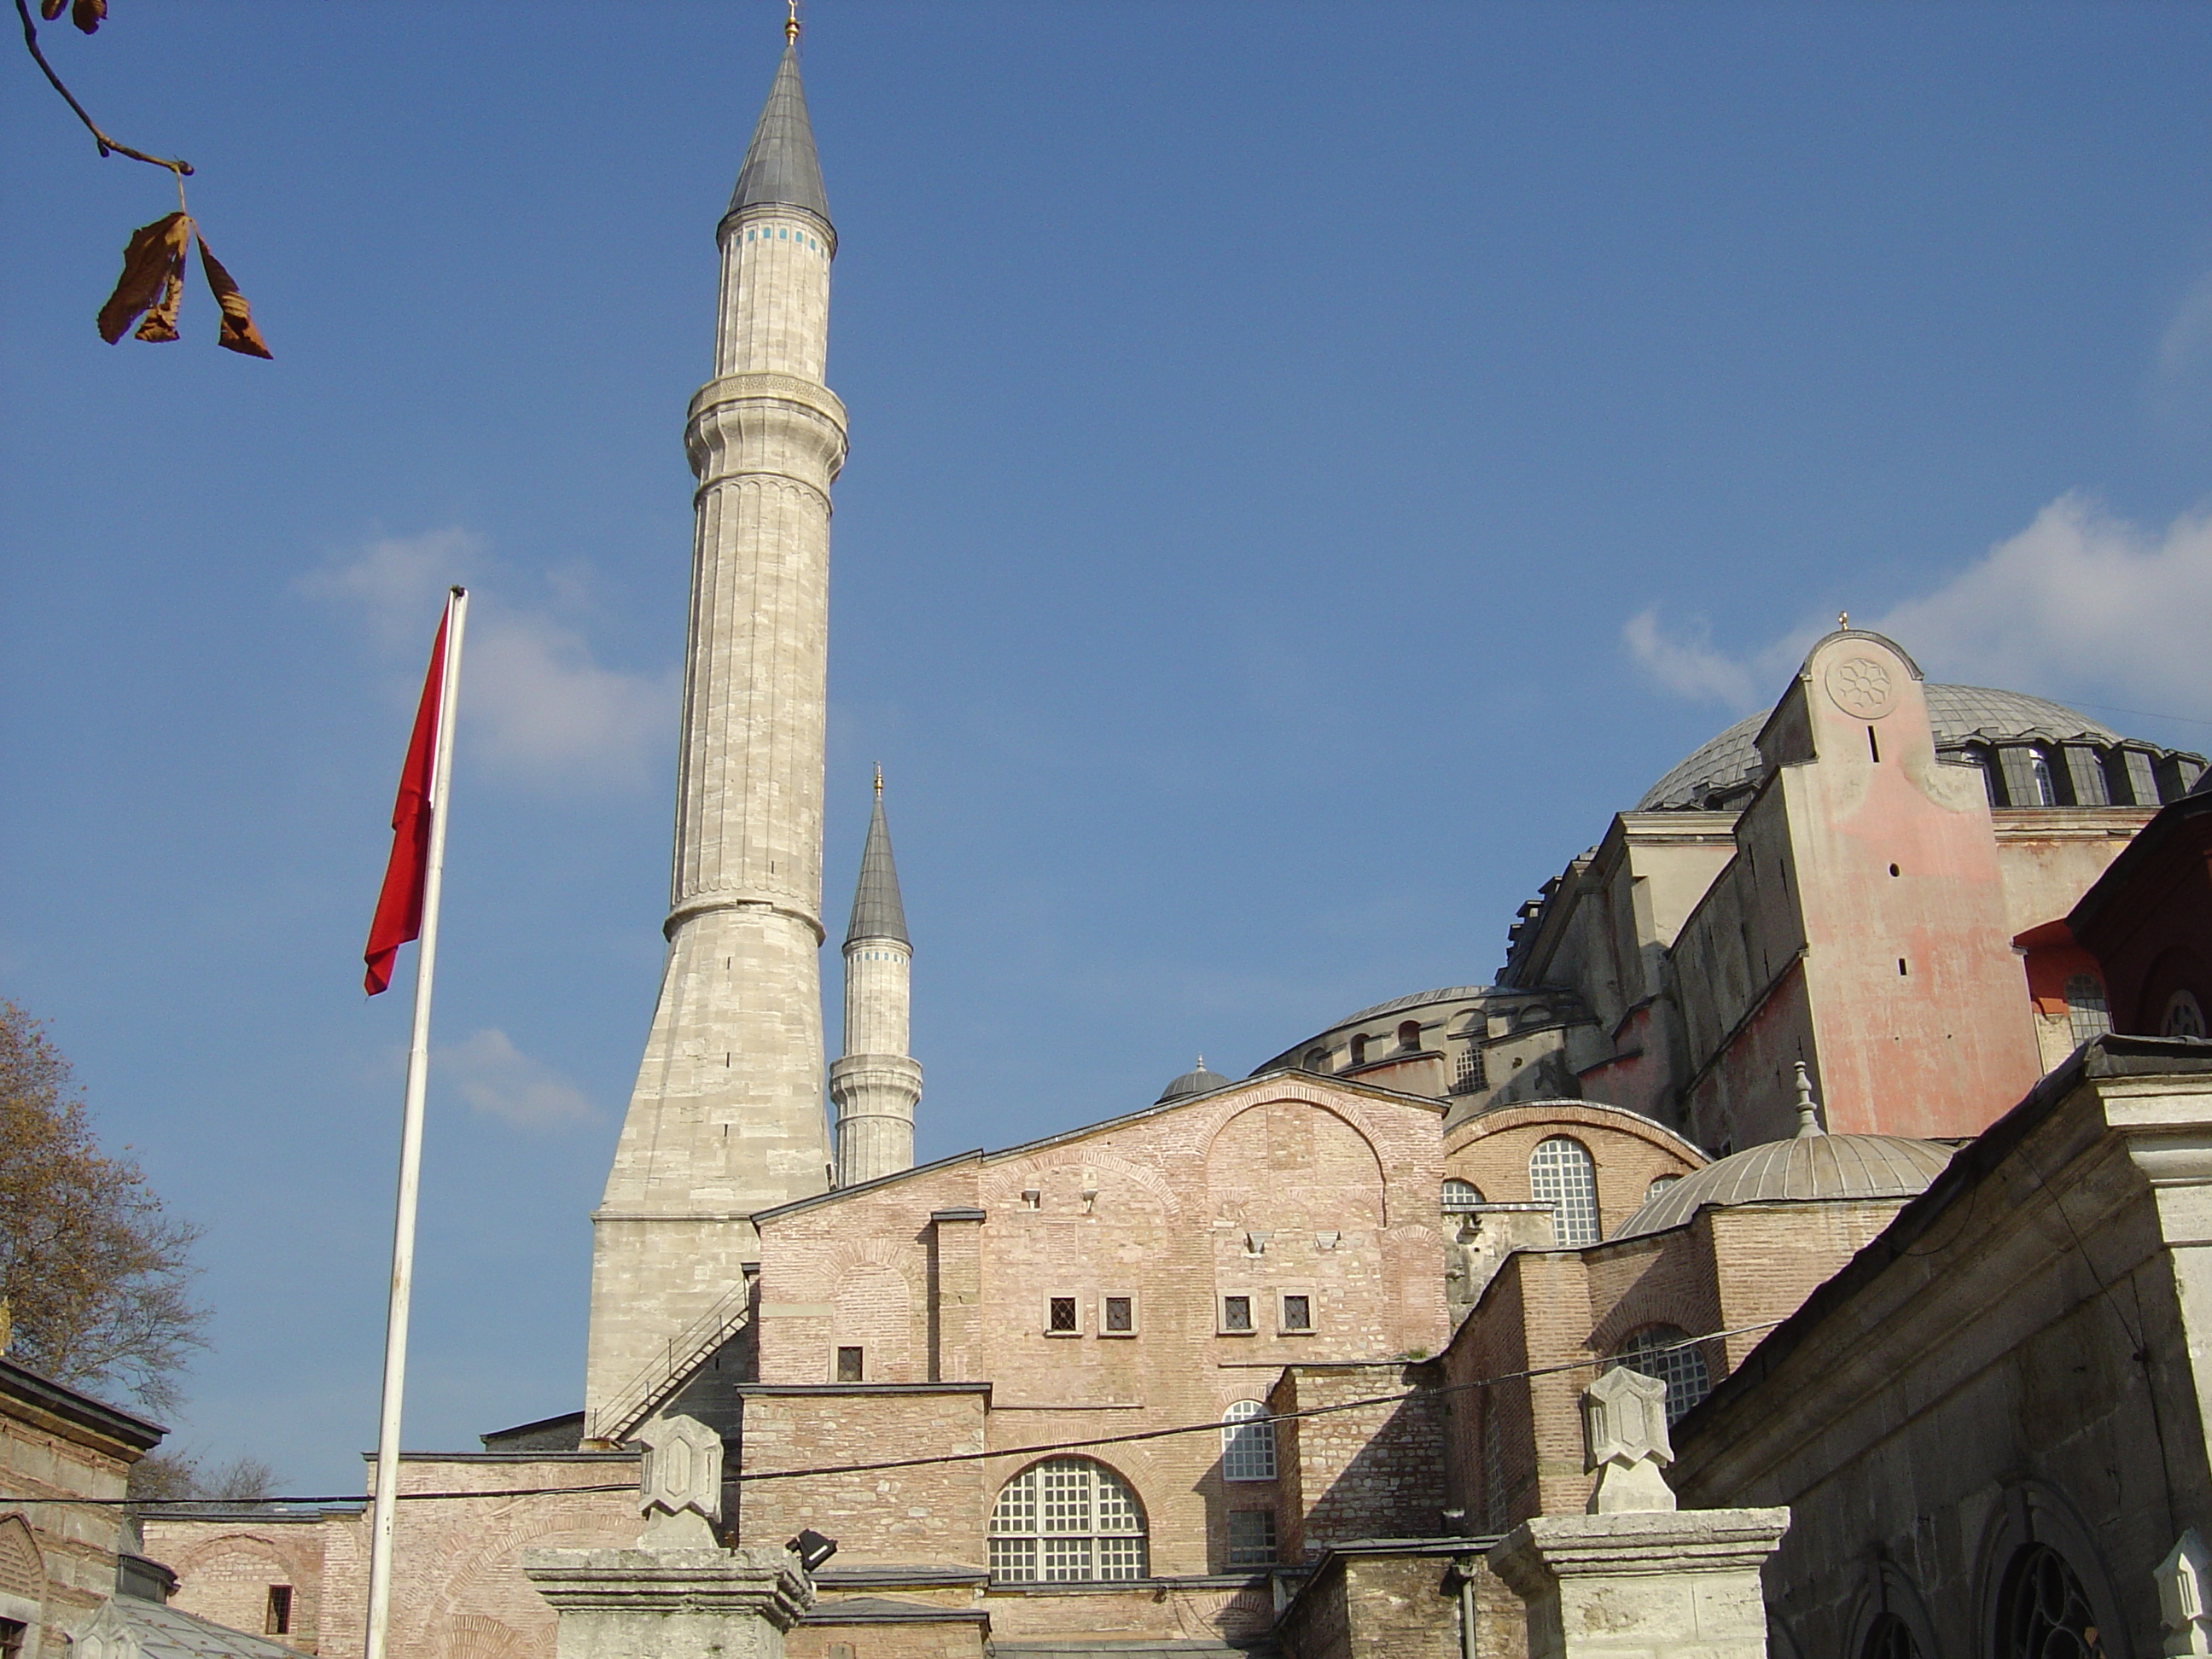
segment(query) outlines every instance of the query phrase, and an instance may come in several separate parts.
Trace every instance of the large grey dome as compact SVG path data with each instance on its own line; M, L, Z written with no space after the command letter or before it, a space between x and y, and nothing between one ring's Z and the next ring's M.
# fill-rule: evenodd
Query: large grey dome
M1768 1201L1911 1196L1923 1190L1948 1162L1954 1150L1942 1143L1880 1134L1812 1133L1759 1146L1717 1161L1662 1188L1626 1219L1612 1237L1618 1240L1662 1231L1688 1221L1703 1207Z
M1959 746L1977 739L1991 743L2033 738L2054 743L2078 738L2102 746L2122 742L2120 735L2084 715L2049 700L2009 690L1930 683L1923 685L1938 749ZM1761 763L1755 739L1771 710L1747 716L1705 743L1659 780L1638 803L1637 811L1681 810L1747 793L1760 777Z

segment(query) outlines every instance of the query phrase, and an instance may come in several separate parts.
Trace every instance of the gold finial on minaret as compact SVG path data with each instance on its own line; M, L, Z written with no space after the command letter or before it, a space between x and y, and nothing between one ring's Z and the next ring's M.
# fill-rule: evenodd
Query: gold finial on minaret
M802 27L798 13L798 0L787 0L788 9L785 30L787 43L794 43L799 40Z
M876 797L879 799L883 792L883 776L881 766L878 763L874 769L874 790Z

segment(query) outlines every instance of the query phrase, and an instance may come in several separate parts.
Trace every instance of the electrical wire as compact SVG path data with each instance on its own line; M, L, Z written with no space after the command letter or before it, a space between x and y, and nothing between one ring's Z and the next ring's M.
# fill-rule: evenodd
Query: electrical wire
M1201 1422L1041 1444L863 1462L740 1473L733 1484L859 1474L1018 1458L1216 1431L1224 1427L1218 1419ZM1368 1407L1482 1389L1508 1382L1625 1363L1613 1355L1592 1358L1526 1369L1463 1382L1422 1386L1249 1419L1252 1423L1284 1423ZM196 1507L240 1511L261 1510L282 1505L311 1506L367 1504L366 1494L252 1498L90 1498L0 1497L0 1504L33 1503L149 1509ZM397 1493L400 1502L526 1497L638 1490L635 1481L586 1485ZM1784 1322L1778 1319L1708 1332L1641 1352L1639 1359L1734 1336L1771 1329ZM1418 1364L1421 1361L1378 1361L1374 1364Z

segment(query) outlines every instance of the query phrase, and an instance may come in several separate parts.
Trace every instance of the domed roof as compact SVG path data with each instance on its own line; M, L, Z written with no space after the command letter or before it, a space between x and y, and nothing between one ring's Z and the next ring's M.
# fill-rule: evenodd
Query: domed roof
M2081 737L2101 745L2121 742L2120 735L2087 717L2047 699L2002 690L1925 682L1923 689L1937 747L1954 747L1976 738L1994 742L2035 738L2053 741ZM1765 710L1743 718L1704 744L1662 777L1638 802L1638 811L1692 809L1714 795L1729 796L1758 781L1762 766L1754 739L1772 711Z
M1158 1104L1207 1093L1231 1085L1232 1079L1207 1069L1201 1055L1197 1058L1196 1068L1176 1078L1166 1087L1155 1103Z
M1705 1206L1732 1206L1769 1201L1912 1196L1923 1191L1950 1159L1954 1149L1937 1142L1878 1134L1814 1133L1758 1146L1716 1162L1663 1188L1644 1202L1612 1236L1614 1240L1635 1237L1681 1225Z

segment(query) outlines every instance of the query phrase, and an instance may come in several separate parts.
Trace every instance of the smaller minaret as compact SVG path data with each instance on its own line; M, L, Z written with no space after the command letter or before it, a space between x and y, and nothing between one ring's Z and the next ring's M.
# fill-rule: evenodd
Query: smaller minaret
M848 1187L913 1167L914 1113L921 1092L922 1068L908 1055L911 951L882 799L881 768L875 776L875 799L844 949L845 983L843 1053L830 1067L830 1091L836 1109L837 1184Z

